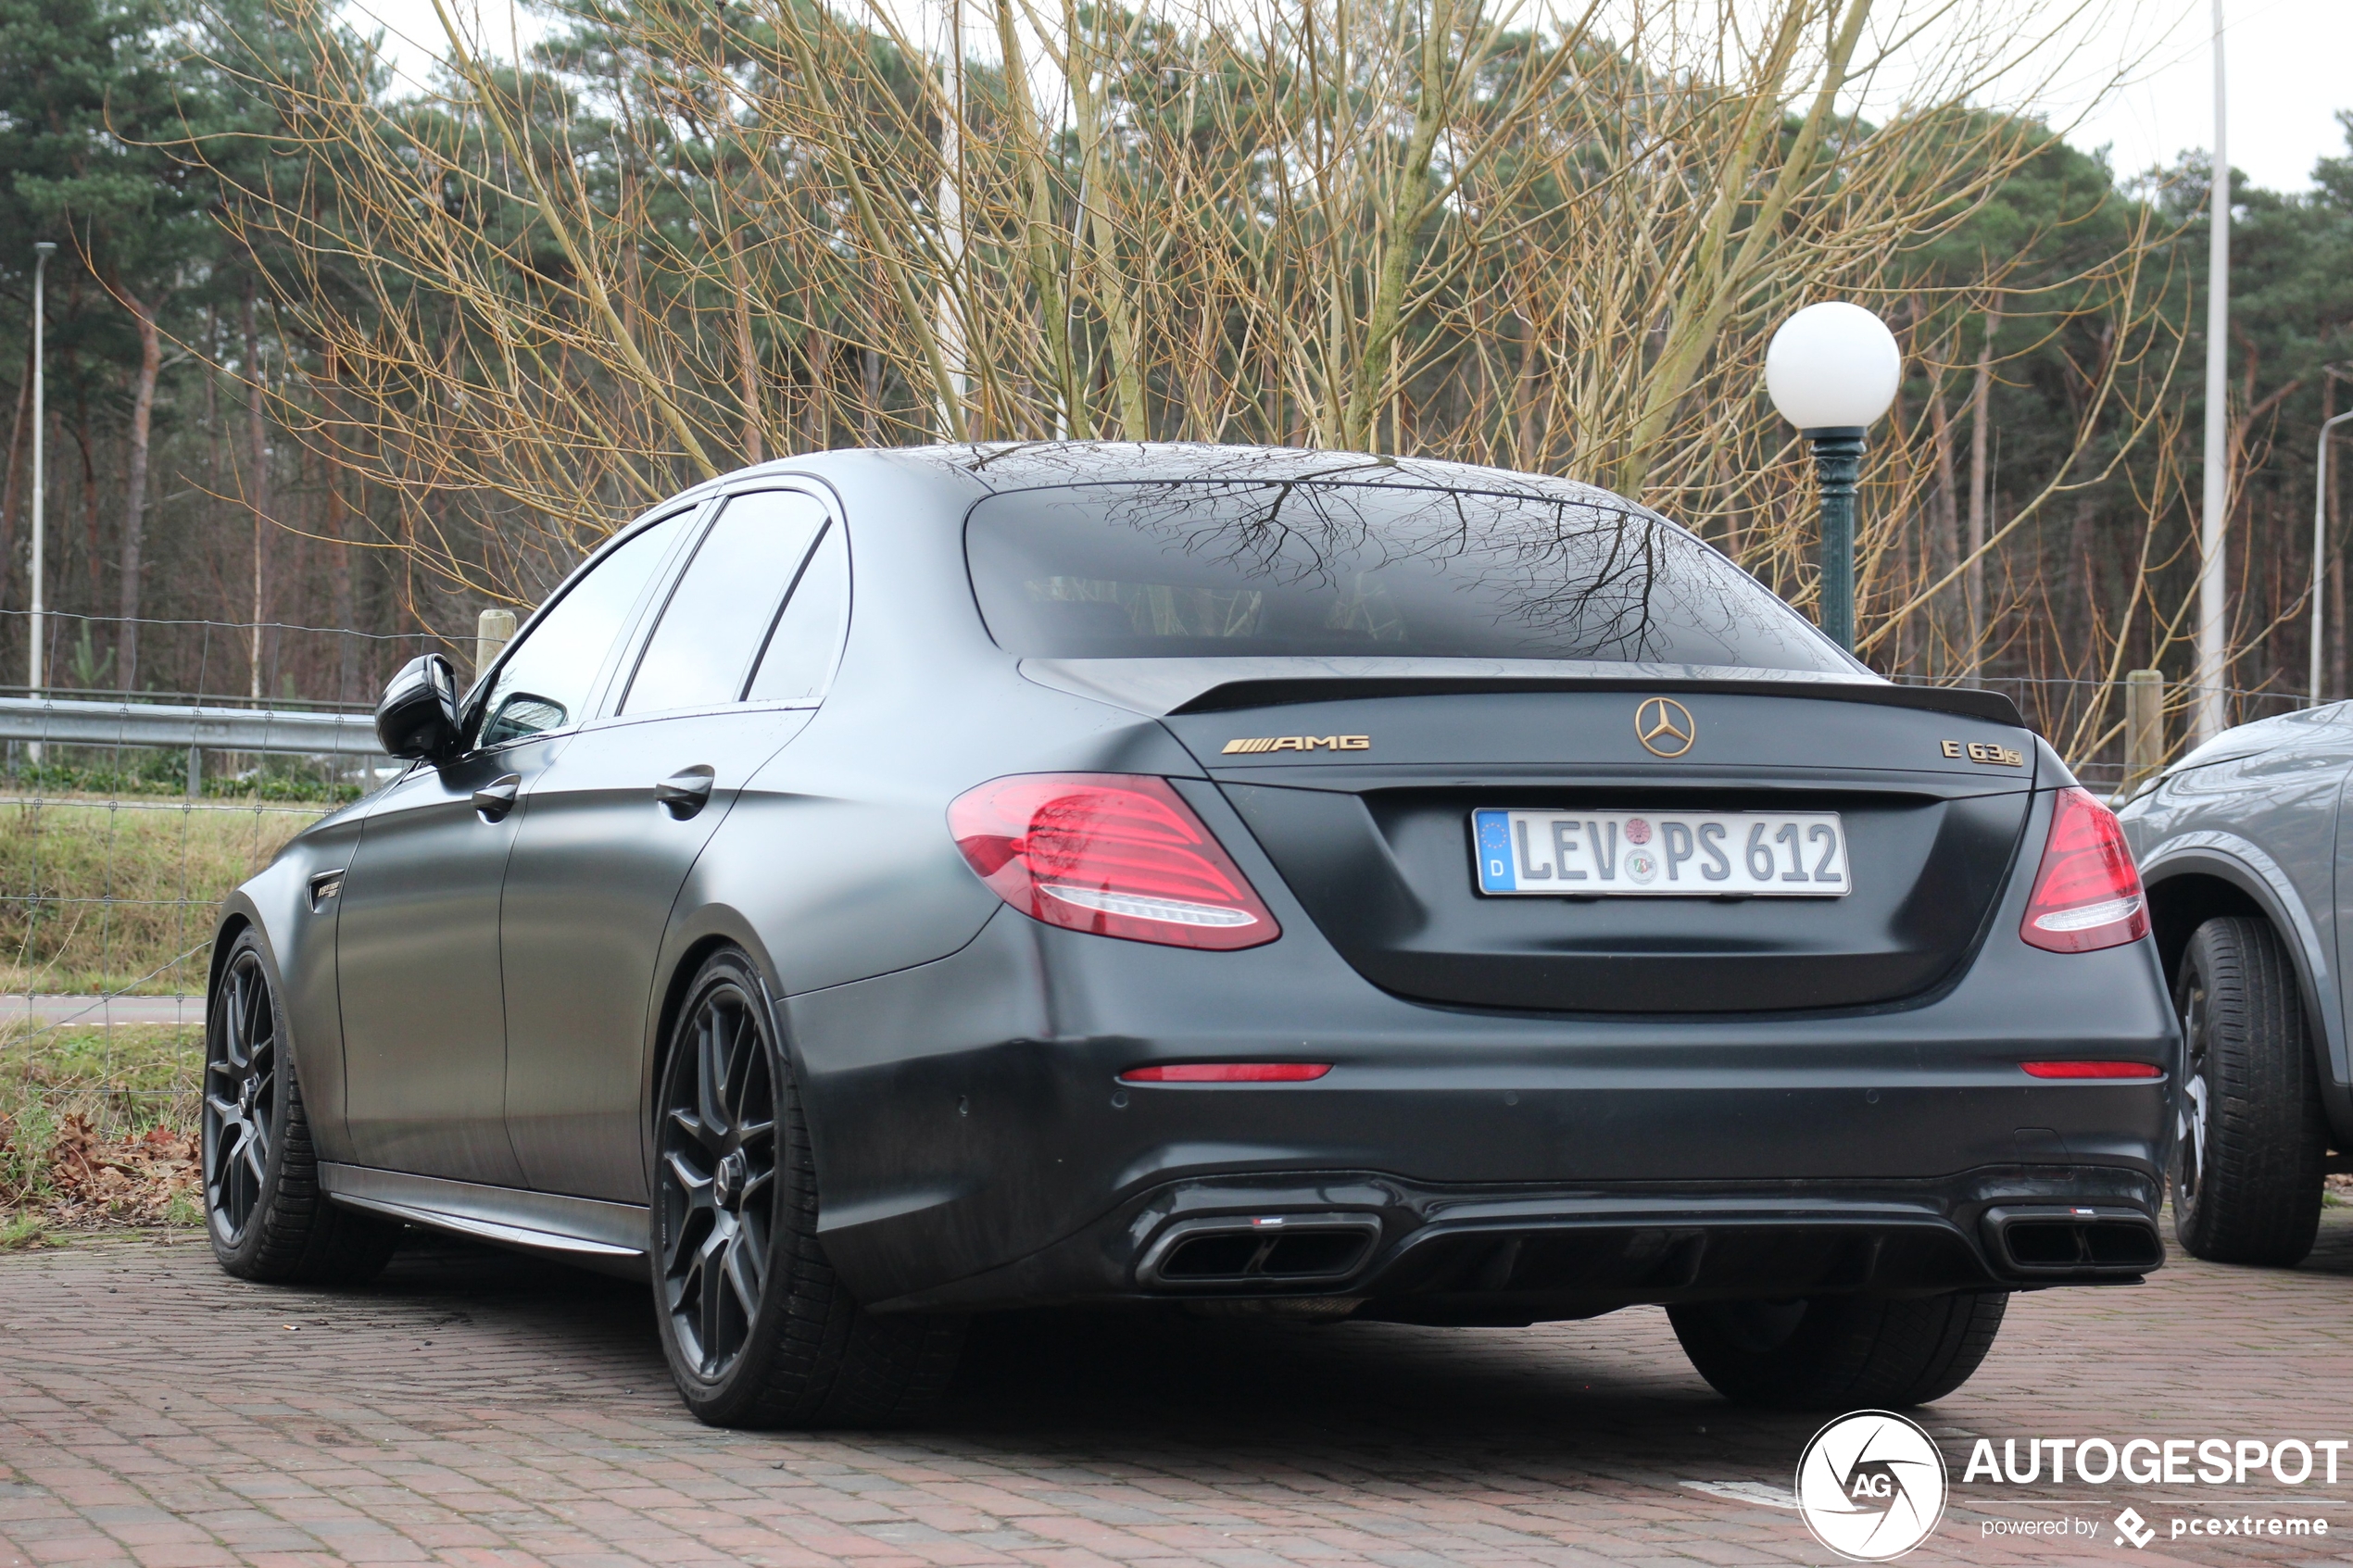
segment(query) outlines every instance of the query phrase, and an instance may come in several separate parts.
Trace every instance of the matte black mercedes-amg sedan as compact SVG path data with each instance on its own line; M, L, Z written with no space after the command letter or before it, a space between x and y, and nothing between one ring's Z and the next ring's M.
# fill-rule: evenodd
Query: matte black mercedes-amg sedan
M434 656L401 671L377 712L399 779L307 831L225 905L213 965L204 1124L206 1195L220 1262L254 1280L361 1281L409 1224L463 1233L648 1279L675 1380L697 1415L726 1425L905 1420L943 1387L971 1312L1056 1304L1470 1325L1521 1324L1662 1302L1699 1372L1731 1399L1788 1406L1902 1405L1949 1392L1985 1354L2013 1289L2131 1280L2154 1268L2178 1036L2117 824L2000 696L1881 682L1691 533L1609 494L1562 481L1439 463L1287 450L1059 444L832 453L776 462L698 487L621 532L559 588L468 693Z

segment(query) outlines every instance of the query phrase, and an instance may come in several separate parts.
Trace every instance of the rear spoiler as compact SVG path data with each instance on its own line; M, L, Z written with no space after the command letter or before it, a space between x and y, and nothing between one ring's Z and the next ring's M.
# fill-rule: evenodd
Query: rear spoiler
M1632 693L1694 692L1846 702L1954 714L2020 729L2028 727L2013 700L2004 694L1978 689L1838 681L1501 677L1398 676L1232 680L1212 686L1167 710L1176 715L1393 696L1546 691L1620 691Z

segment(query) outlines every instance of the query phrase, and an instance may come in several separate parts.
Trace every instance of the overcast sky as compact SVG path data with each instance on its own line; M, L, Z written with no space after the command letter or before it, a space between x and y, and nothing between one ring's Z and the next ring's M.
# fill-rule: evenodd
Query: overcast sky
M2225 0L2230 161L2255 182L2277 190L2306 190L2314 159L2347 151L2334 112L2353 107L2353 0ZM2070 139L2087 149L2109 143L2117 170L2127 173L2172 160L2182 150L2212 145L2211 0L2176 0L2160 19L2139 78L2093 108Z
M2114 168L2123 175L2173 161L2182 151L2212 145L2211 0L2096 0L2087 38L2082 40L2084 86L2057 85L2041 105L2057 124L2077 121L2070 139L2085 149L2111 146ZM2230 94L2230 151L2233 164L2258 183L2277 190L2305 190L2316 157L2346 152L2346 137L2333 118L2338 109L2353 108L2353 0L2224 0ZM353 12L375 17L392 31L395 56L413 74L442 44L431 0L347 0ZM465 9L487 14L491 40L502 43L508 31L509 0L458 0ZM2073 11L2082 0L2011 0L1986 9ZM2126 84L2098 96L2122 59L2133 62ZM902 0L912 10L937 9L938 0Z

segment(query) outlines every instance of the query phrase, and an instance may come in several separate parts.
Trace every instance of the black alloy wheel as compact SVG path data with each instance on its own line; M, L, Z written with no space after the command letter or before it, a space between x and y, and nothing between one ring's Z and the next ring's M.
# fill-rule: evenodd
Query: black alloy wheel
M246 1237L260 1202L280 1126L276 1008L258 949L245 945L233 955L216 991L208 1022L201 1142L208 1218L218 1243L233 1249Z
M390 1258L402 1234L399 1224L335 1206L323 1189L296 1070L296 1052L267 954L253 928L235 935L213 985L207 1020L199 1153L208 1234L217 1260L227 1272L243 1278L277 1283L359 1284L374 1276Z
M755 1011L757 1000L731 977L702 988L682 1030L666 1078L661 1135L661 1291L678 1353L698 1380L716 1383L735 1368L765 1298L775 1226L777 1134L775 1083L769 1043Z
M2300 988L2289 954L2266 920L2231 915L2208 921L2194 933L2182 959L2174 990L2185 1044L2171 1178L2176 1233L2185 1249L2208 1261L2291 1266L2308 1255L2317 1236L2328 1135Z
M965 1336L961 1316L866 1312L836 1276L816 1234L818 1209L815 1167L801 1103L767 984L747 955L729 947L711 956L697 973L679 1010L660 1075L652 1134L653 1248L659 1329L674 1380L689 1411L706 1424L728 1427L901 1425L925 1412L944 1395Z

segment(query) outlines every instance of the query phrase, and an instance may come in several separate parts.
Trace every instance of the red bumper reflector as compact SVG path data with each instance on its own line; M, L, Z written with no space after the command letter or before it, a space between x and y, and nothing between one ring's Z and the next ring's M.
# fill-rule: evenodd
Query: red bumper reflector
M1131 1068L1119 1075L1121 1081L1130 1083L1257 1083L1313 1081L1325 1075L1332 1069L1330 1063L1299 1063L1227 1062L1157 1065Z
M2022 1070L2031 1076L2046 1079L2148 1080L2162 1077L2162 1068L2147 1063L2110 1060L2072 1060L2069 1061L2037 1061L2021 1063Z

